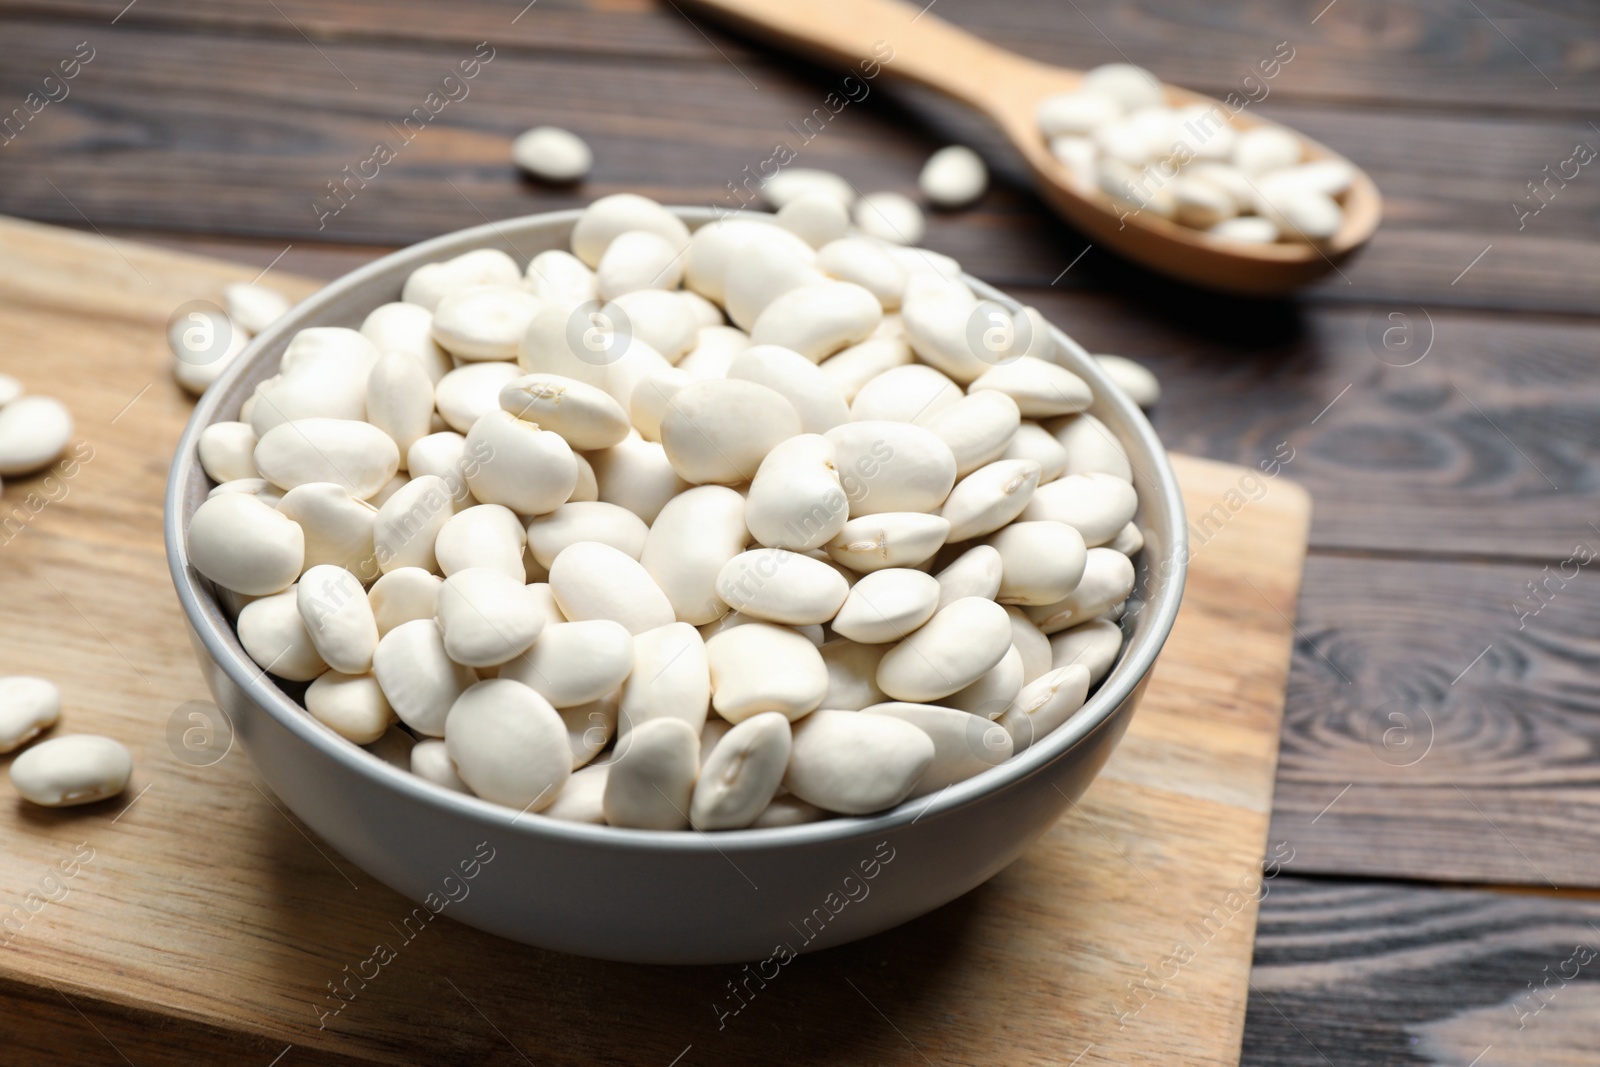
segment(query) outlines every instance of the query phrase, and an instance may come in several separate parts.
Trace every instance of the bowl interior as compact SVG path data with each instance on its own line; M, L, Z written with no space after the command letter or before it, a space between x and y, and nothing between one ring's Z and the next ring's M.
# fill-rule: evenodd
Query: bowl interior
M234 420L257 384L275 373L283 350L298 330L316 325L358 328L372 307L398 300L406 277L418 266L484 247L502 249L523 264L543 250L566 247L578 210L516 218L452 233L401 250L328 284L262 333L202 397L177 448L168 484L165 524L169 564L181 604L208 654L264 711L347 770L501 832L579 840L606 849L656 849L721 852L867 836L913 821L930 819L1023 781L1060 757L1101 726L1150 670L1175 618L1181 596L1187 558L1183 507L1176 480L1154 431L1138 407L1115 387L1083 348L1057 328L1051 327L1066 363L1092 386L1096 400L1091 410L1122 442L1130 458L1140 502L1137 518L1146 546L1136 561L1136 586L1122 625L1127 636L1116 666L1072 719L1008 761L930 797L920 798L873 817L842 817L793 827L700 834L633 830L540 819L520 819L508 826L504 807L433 785L343 739L311 716L275 681L248 658L211 586L188 565L184 535L193 512L205 499L211 485L197 458L200 431L215 422ZM711 209L671 208L693 229L718 217ZM1021 305L983 282L966 277L975 292L1015 310Z

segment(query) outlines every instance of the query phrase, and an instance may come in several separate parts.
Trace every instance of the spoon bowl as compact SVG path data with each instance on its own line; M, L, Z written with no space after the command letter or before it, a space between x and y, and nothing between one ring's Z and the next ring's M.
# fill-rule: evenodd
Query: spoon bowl
M1371 237L1381 218L1381 198L1369 175L1352 165L1354 180L1342 199L1343 223L1328 240L1248 244L1222 240L1146 211L1128 210L1097 189L1082 185L1052 153L1037 121L1037 107L1046 97L1080 90L1084 72L1040 63L991 44L901 0L693 0L752 35L814 57L852 63L877 62L885 74L911 80L955 98L986 115L1016 147L1032 172L1040 193L1057 212L1091 240L1157 272L1203 288L1244 295L1269 296L1289 292L1329 272ZM1162 84L1163 102L1173 109L1198 104L1213 106L1236 131L1283 126L1188 89ZM1347 159L1297 131L1289 130L1303 146L1303 162Z

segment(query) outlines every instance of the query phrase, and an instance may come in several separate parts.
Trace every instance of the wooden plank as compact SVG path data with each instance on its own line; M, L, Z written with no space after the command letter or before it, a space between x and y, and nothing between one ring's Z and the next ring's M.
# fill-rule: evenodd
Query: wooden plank
M1591 360L1600 332L1592 321L1396 306L1228 308L1193 294L1150 307L1141 300L1027 287L1011 289L1018 299L1031 301L1092 351L1122 352L1149 365L1163 381L1164 398L1153 418L1168 446L1252 467L1292 453L1286 470L1311 490L1317 502L1311 541L1316 548L1503 556L1544 561L1566 559L1576 542L1595 538L1594 465L1600 446L1600 391Z
M1600 954L1600 901L1553 896L1446 890L1392 885L1342 885L1285 878L1274 882L1261 910L1243 1062L1248 1067L1328 1067L1329 1063L1389 1067L1539 1064L1548 1067L1577 1067L1595 1062L1596 1020L1600 1018L1600 985L1593 980Z
M397 45L184 33L117 25L95 30L96 55L61 103L48 105L7 145L9 181L0 190L0 211L75 225L394 246L493 218L580 204L598 195L632 188L669 202L739 206L728 184L758 171L780 139L797 153L795 164L839 170L862 189L910 189L929 150L972 124L949 106L927 107L921 95L877 91L840 111L809 143L794 132L838 84L833 76L761 56L694 65L503 51L408 144L394 131L473 46ZM1389 201L1386 224L1368 250L1306 295L1310 300L1439 303L1583 313L1600 312L1600 183L1572 180L1535 216L1520 219L1511 206L1544 166L1561 164L1577 140L1600 138L1576 117L1490 118L1395 108L1381 112L1269 100L1262 111L1336 146L1370 171ZM1049 284L1084 247L1084 239L1045 214L1008 158L995 149L998 185L975 211L933 217L927 242L999 284ZM537 121L569 126L593 142L598 158L593 178L574 190L549 190L521 181L508 159L509 138ZM85 31L80 24L15 18L0 41L0 94L19 101ZM1096 249L1075 270L1069 284L1158 296L1174 288ZM371 157L378 139L401 147L369 183L353 177L342 209L328 186ZM1473 145L1472 167L1461 166L1461 145Z
M821 1061L1063 1063L1082 1052L1081 1064L1237 1062L1253 926L1308 504L1285 480L1270 499L1244 511L1195 558L1183 611L1127 738L1082 802L1025 857L984 887L902 930L790 964L733 1017L729 983L747 980L740 968L643 968L587 961L521 948L445 920L408 937L396 932L411 906L311 839L275 807L241 752L200 768L179 760L166 732L204 692L164 573L159 508L167 458L189 405L168 379L163 324L172 307L255 271L11 221L0 224L0 323L9 339L0 368L69 398L93 454L0 556L7 601L39 607L0 615L0 673L64 662L65 729L104 732L130 744L138 768L129 793L116 803L59 811L0 807L8 844L0 863L0 914L17 925L0 967L19 1047L34 1047L65 1026L61 1046L105 1059L101 1036L134 1063L193 1062L184 1046L266 1060L292 1044L294 1062L429 1063L668 1063ZM1146 1005L1127 988L1168 954L1177 916L1199 923L1190 984ZM1180 457L1183 483L1195 503L1217 497L1244 475L1238 468ZM361 968L379 942L398 944L396 956L331 1017L328 985ZM36 478L7 486L7 504L45 486ZM1235 593L1247 578L1261 594L1242 603Z
M1434 0L1409 0L1387 4L1345 0L1323 11L1321 5L1189 4L1151 0L1133 6L1110 0L1084 0L1069 8L1043 0L943 0L935 14L1040 61L1081 68L1126 57L1158 72L1163 78L1216 96L1241 87L1254 62L1285 40L1295 47L1295 58L1269 88L1283 97L1318 98L1356 104L1379 102L1491 111L1519 108L1589 114L1600 86L1590 55L1600 37L1593 14L1583 9L1555 10L1530 3L1499 3L1488 11L1494 22ZM448 20L423 0L339 0L280 0L277 11L241 0L143 0L120 17L119 24L294 37L300 30L318 41L365 40L473 43L486 38L522 49L719 61L721 53L742 62L764 50L724 30L694 9L646 0L544 0L518 19L522 3L469 0L452 4ZM125 7L123 0L73 0L45 5L35 0L4 0L0 13L107 23Z
M1568 887L1600 887L1600 772L1591 756L1600 740L1600 691L1593 682L1600 651L1600 605L1592 576L1576 562L1554 567L1318 556L1308 565L1281 757L1273 836L1295 841L1296 872ZM1586 551L1600 555L1600 535L1590 530ZM1543 585L1537 597L1528 591L1530 582Z

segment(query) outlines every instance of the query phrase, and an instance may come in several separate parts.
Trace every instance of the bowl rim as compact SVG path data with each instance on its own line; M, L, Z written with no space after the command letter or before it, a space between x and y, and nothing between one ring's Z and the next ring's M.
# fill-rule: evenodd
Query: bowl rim
M1073 356L1074 372L1088 380L1098 400L1114 408L1141 448L1168 519L1160 541L1167 547L1154 598L1143 603L1149 617L1084 708L1022 753L929 796L910 799L889 810L871 816L842 816L794 826L709 832L639 830L545 818L523 819L522 812L431 783L344 739L309 714L248 658L214 595L188 563L182 516L189 484L204 473L198 461L198 438L216 420L229 387L285 335L300 330L302 320L326 310L358 287L479 246L516 245L505 230L554 228L574 223L585 209L579 208L515 217L451 232L402 248L327 283L255 337L200 398L179 440L169 471L163 520L168 565L182 610L209 657L248 698L292 735L350 773L486 830L512 832L551 844L614 850L723 855L874 837L926 819L932 821L1014 787L1046 770L1106 724L1149 674L1175 620L1185 584L1188 557L1186 521L1181 492L1165 451L1145 415L1108 377L1083 347L1052 324L1054 340ZM692 227L738 216L713 209L665 205ZM963 272L962 279L981 297L1016 311L1023 305L992 286Z

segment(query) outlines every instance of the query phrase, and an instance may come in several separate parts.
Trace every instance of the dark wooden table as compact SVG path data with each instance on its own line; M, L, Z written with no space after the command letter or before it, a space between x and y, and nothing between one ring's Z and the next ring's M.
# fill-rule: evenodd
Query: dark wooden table
M1120 262L1049 216L987 133L958 109L878 81L806 143L796 132L843 74L779 58L669 0L382 2L378 0L0 0L0 211L328 277L404 243L489 219L579 204L604 193L635 189L670 203L735 203L729 188L785 142L801 164L837 170L863 189L911 189L927 153L953 138L983 147L999 173L976 210L932 218L926 243L1038 306L1093 350L1126 352L1156 369L1166 389L1155 423L1171 447L1250 465L1293 452L1284 471L1314 492L1316 508L1273 820L1272 845L1292 857L1263 906L1243 1060L1259 1065L1599 1063L1600 965L1600 606L1587 562L1600 552L1600 245L1600 164L1577 164L1600 146L1600 12L1581 4L1348 0L1293 2L942 0L935 13L1038 59L1079 67L1125 58L1206 93L1262 92L1250 72L1285 41L1294 54L1254 107L1343 151L1371 173L1386 197L1387 221L1365 254L1290 302L1240 302L1177 287ZM506 156L510 136L544 122L578 130L597 152L592 179L567 192L524 184ZM366 185L350 184L337 214L329 191L473 55L493 57Z

